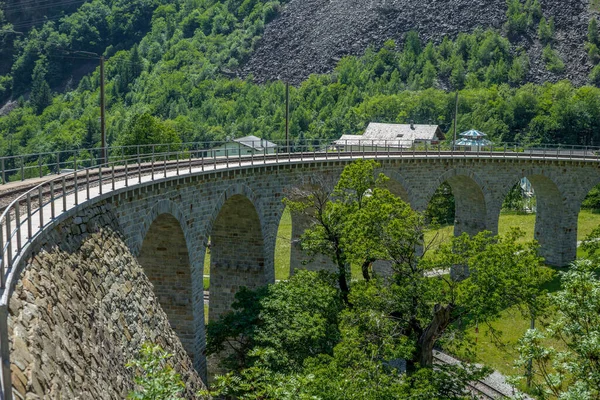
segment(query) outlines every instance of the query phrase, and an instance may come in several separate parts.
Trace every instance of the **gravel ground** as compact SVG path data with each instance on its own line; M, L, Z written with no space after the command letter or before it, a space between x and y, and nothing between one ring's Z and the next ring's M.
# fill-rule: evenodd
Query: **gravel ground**
M348 54L361 55L370 44L379 47L388 39L394 39L401 44L406 31L417 30L424 40L440 41L446 34L453 39L460 32L471 32L478 27L501 28L506 20L506 0L436 0L428 1L406 0L290 0L283 8L279 16L266 26L263 37L248 61L237 73L244 77L252 73L257 83L282 78L298 85L311 74L330 72L341 57ZM586 82L591 66L588 62L584 47L590 15L588 11L589 0L541 0L543 12L547 17L555 16L557 30L555 47L559 50L567 66L566 72L558 76L545 71L545 65L541 57L542 47L534 31L519 40L514 46L528 49L531 61L530 81L537 83L568 78L578 85Z

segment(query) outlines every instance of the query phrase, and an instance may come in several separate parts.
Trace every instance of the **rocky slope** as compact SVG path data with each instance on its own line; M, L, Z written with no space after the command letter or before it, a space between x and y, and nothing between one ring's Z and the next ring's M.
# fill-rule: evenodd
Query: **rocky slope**
M331 71L339 59L345 55L361 55L370 44L378 48L388 39L394 39L400 44L407 31L416 30L424 41L431 40L438 42L446 35L453 39L461 32L471 32L478 27L501 29L506 20L506 0L434 0L430 1L410 0L290 0L283 8L278 18L266 26L265 33L256 50L240 71L241 77L252 73L258 82L283 78L296 84L307 78L312 73L323 73ZM584 84L590 69L584 50L584 46L590 14L588 0L540 0L545 17L554 16L556 23L556 47L567 65L565 74L555 75L548 72L541 57L542 47L533 31L515 43L515 49L519 46L526 48L530 54L531 66L529 82L555 81L567 78L578 84Z
M10 300L9 335L11 342L12 382L16 399L124 399L134 387L134 372L125 364L135 358L144 342L158 343L172 354L175 368L182 376L188 389L185 398L193 398L203 384L153 293L152 286L142 269L123 241L111 216L109 204L91 210L88 214L69 219L48 236L48 244L26 267Z

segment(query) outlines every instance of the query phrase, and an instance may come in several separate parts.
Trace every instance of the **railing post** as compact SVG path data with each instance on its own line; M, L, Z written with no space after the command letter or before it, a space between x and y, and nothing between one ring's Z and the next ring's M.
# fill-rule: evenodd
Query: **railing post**
M67 207L66 202L67 197L66 190L66 180L64 176L63 176L61 180L62 190L62 201L63 205L62 212L65 212Z
M22 247L21 233L20 226L20 206L19 201L15 201L15 217L17 244L17 252L21 252L20 251Z
M5 164L5 160L3 157L1 160L1 173L2 183L5 184L6 184Z
M43 228L44 224L43 217L43 193L41 185L38 190L38 198L39 216L39 220L40 226L39 224L40 229Z
M6 225L7 250L7 254L6 256L8 260L8 265L12 265L12 249L11 230L10 213L8 213L7 212L5 221Z
M89 169L86 169L86 200L89 200L90 198L90 184L89 173Z
M103 186L102 188L103 183L102 166L102 164L100 164L99 169L99 194L102 195L103 193Z
M179 152L177 152L176 155L176 175L179 176L180 174L179 156Z
M193 173L192 172L192 152L190 149L189 156L189 174Z
M165 153L164 155L163 170L164 168L163 175L165 179L167 176L167 153Z
M138 183L141 183L142 174L141 169L141 161L139 153L137 158L138 162Z
M238 142L238 166L241 167L241 143Z
M0 355L2 366L1 364L2 372L2 383L4 386L4 400L13 400L12 391L12 386L10 364L10 353L7 322L8 316L8 304L0 306ZM4 289L4 271L2 271L2 286ZM3 257L2 263L5 262Z
M128 162L126 158L125 160L125 166L124 164L125 170L125 186L128 187Z
M77 170L75 170L74 177L74 193L75 203L76 207L79 203L78 202L78 175Z
M54 220L56 215L55 212L55 196L54 185L54 181L51 181L50 183L51 201L50 199L51 207L51 216L52 220Z
M111 179L112 191L116 190L115 189L115 166L114 163L111 167Z
M28 239L32 239L32 224L31 203L31 197L30 192L28 192L26 197L27 207L27 219L28 235Z
M40 155L38 158L39 175L40 179L41 178L43 177L42 164L42 160Z
M21 162L21 181L24 181L25 180L24 171L24 157L22 157L20 158Z

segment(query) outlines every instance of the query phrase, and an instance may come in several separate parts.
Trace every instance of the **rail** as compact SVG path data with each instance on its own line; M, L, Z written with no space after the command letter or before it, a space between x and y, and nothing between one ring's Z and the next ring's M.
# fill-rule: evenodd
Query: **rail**
M46 179L15 198L6 208L0 217L0 376L1 382L0 400L12 400L9 345L7 320L9 298L18 277L17 267L32 243L46 227L58 221L71 210L90 200L131 186L188 174L250 166L321 160L347 160L365 158L385 159L392 158L506 158L543 160L554 159L600 162L600 148L566 146L542 147L528 147L510 143L464 148L455 148L442 144L417 143L404 141L332 141L309 140L305 143L290 146L258 140L239 143L208 142L204 143L164 144L116 147L108 149L109 159L106 163L98 158L81 159L82 151L77 150L68 157L64 153L46 153L0 158L1 173L4 183L6 178L23 179L28 175L24 161L36 156L38 161L44 156L56 157L51 163L38 162L35 167L37 177ZM16 159L21 159L19 168L5 168ZM86 154L101 154L101 149L88 149ZM71 172L63 170L70 165Z

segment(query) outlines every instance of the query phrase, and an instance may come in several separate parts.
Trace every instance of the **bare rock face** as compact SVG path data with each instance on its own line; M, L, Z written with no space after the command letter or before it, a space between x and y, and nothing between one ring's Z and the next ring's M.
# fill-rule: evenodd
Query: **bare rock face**
M281 78L297 85L311 74L329 72L344 55L361 55L370 44L379 49L387 39L394 39L399 45L408 31L413 30L418 32L423 41L440 42L445 35L452 39L462 32L473 32L477 27L501 29L506 20L507 5L505 0L434 0L430 1L408 0L290 0L283 8L280 16L267 25L262 39L248 61L239 71L240 77L252 74L257 83ZM542 56L542 46L534 29L527 35L514 43L514 48L521 47L528 51L531 61L531 69L528 80L535 83L571 79L576 85L585 83L591 67L588 63L584 48L590 14L588 0L540 0L546 18L554 17L556 26L556 42L554 46L560 53L567 67L565 73L557 75L546 71Z
M174 356L172 360L175 370L182 375L188 389L187 398L193 398L203 384L153 293L152 285L120 236L108 204L93 208L67 221L50 233L44 249L30 260L23 273L9 304L9 335L11 342L11 366L14 398L89 399L123 399L134 387L134 371L126 367L126 363L134 359L145 342L157 343Z

